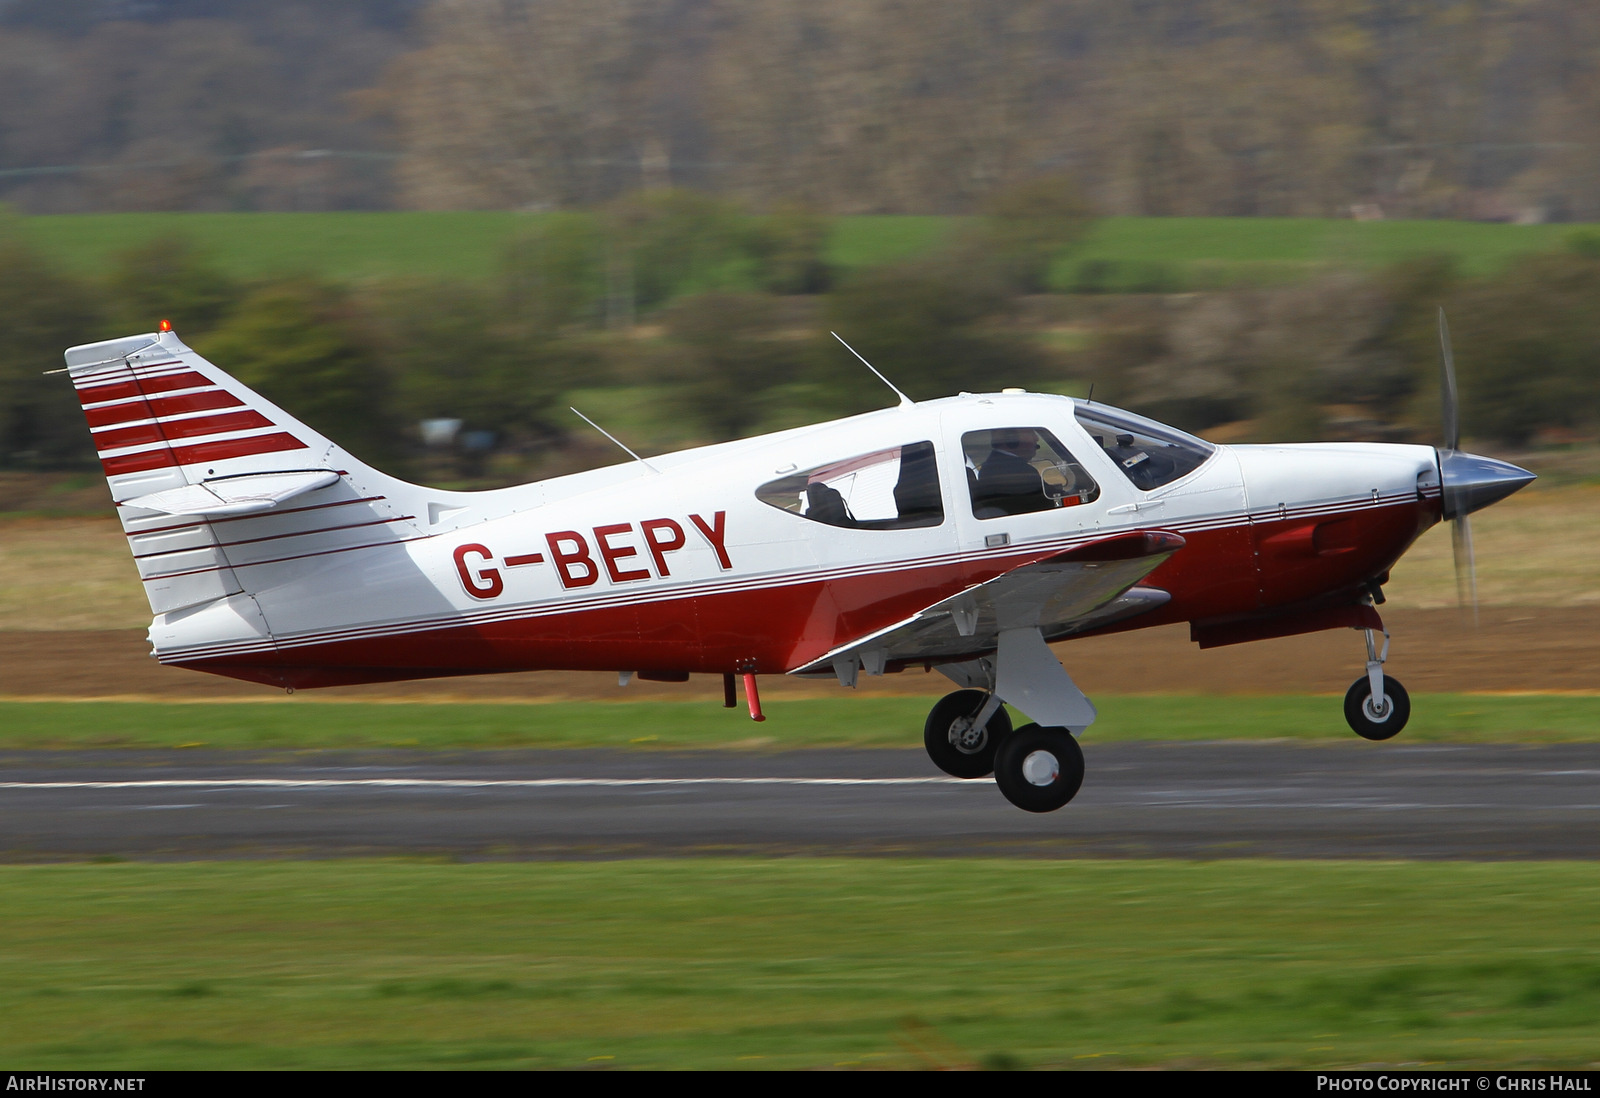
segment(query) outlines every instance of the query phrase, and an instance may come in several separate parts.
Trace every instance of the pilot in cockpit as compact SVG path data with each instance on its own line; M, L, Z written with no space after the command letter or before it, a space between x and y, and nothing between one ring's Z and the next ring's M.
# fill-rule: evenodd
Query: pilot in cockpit
M1032 462L1040 447L1034 430L1027 429L1006 429L993 432L990 452L978 470L974 504L975 509L991 510L1003 514L1022 514L1054 508L1058 504L1046 492L1041 474Z

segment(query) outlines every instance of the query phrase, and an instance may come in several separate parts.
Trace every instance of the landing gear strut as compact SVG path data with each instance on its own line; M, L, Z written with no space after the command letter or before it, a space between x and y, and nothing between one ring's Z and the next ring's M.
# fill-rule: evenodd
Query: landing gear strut
M1381 651L1377 645L1375 631L1367 628L1365 636L1368 657L1367 674L1353 683L1347 692L1344 703L1344 715L1352 730L1364 738L1375 741L1387 740L1400 732L1408 721L1410 710L1409 696L1399 681L1385 676L1383 670L1390 644L1390 635L1384 630Z
M1012 730L1010 719L999 697L991 692L969 688L947 695L934 706L925 724L925 746L931 759L941 770L955 777L969 779L986 777L994 771L996 749Z

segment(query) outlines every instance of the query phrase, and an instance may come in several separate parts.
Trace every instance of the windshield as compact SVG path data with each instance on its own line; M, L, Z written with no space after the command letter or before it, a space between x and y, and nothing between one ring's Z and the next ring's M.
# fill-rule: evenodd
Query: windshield
M1102 406L1078 403L1075 410L1076 419L1136 488L1147 491L1166 485L1188 474L1205 462L1216 449L1211 444L1181 431L1131 413Z

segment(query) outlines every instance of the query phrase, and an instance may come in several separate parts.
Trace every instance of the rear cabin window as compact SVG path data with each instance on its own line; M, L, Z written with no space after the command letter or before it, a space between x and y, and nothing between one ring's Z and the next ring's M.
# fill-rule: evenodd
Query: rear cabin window
M1034 512L1093 502L1099 495L1098 485L1051 432L1041 427L1016 427L967 432L962 439L973 516L982 519Z
M1136 488L1147 491L1166 485L1190 473L1206 461L1216 449L1211 444L1178 430L1130 413L1079 404L1075 410L1076 419Z
M933 442L925 441L910 443L791 473L761 485L755 495L764 503L817 522L844 528L875 529L901 529L939 526L945 520Z

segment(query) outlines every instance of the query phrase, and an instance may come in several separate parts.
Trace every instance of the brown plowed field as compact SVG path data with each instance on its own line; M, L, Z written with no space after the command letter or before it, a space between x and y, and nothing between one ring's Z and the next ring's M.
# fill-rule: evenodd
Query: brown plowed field
M1395 637L1388 670L1413 691L1600 691L1600 608L1495 608L1485 608L1478 627L1456 610L1389 610L1384 617ZM1090 694L1144 692L1259 693L1342 692L1362 669L1365 654L1359 632L1341 630L1201 651L1189 642L1186 627L1174 626L1069 642L1055 649L1078 683ZM176 700L269 698L270 688L159 665L150 656L141 630L0 632L0 696L102 697L133 696ZM704 675L679 685L638 683L620 690L614 674L537 672L319 690L319 697L449 699L524 701L570 699L719 698L720 680ZM951 689L944 677L917 672L862 680L862 692L937 694ZM788 696L837 692L838 685L764 677L765 695Z

